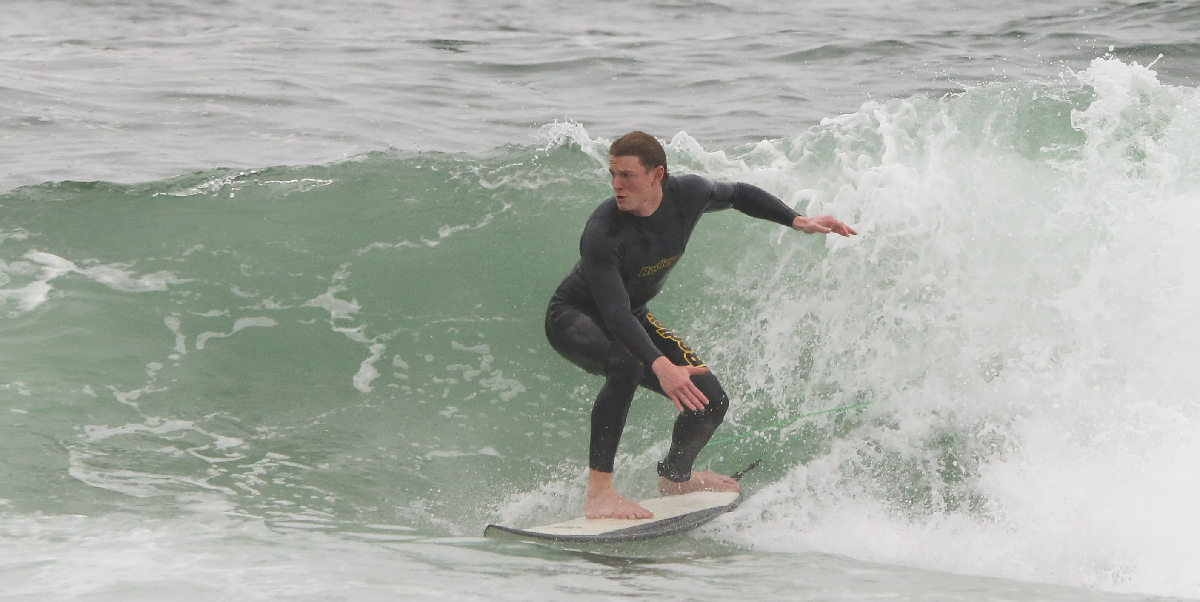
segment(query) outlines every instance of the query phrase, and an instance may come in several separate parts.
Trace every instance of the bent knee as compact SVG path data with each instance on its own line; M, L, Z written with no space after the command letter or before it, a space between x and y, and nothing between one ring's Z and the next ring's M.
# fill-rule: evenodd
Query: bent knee
M604 367L605 375L611 378L620 378L635 383L641 380L645 370L645 364L630 354L623 347L609 353L605 361Z
M719 423L723 418L729 406L729 397L715 377L711 373L693 377L693 381L708 400L708 405L700 412L708 415Z

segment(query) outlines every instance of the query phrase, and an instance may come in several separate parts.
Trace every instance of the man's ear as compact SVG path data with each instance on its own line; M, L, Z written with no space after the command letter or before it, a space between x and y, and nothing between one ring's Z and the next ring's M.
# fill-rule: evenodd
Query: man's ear
M665 174L665 166L656 166L652 172L653 182L660 184Z

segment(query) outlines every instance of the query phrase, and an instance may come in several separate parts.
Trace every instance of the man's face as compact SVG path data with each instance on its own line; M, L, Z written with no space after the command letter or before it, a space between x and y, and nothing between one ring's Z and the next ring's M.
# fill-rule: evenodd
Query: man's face
M661 182L665 169L660 166L648 171L637 156L612 156L610 160L610 170L612 186L619 210L628 211L643 217L652 213L661 199Z

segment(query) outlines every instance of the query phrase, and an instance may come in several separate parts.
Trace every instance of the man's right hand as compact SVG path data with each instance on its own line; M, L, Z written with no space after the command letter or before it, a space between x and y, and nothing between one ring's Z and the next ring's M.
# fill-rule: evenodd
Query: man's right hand
M698 411L702 410L708 405L709 401L706 397L691 380L691 376L705 374L711 371L706 367L684 366L676 366L665 356L661 356L653 362L651 367L664 391L673 402L679 411L687 409Z

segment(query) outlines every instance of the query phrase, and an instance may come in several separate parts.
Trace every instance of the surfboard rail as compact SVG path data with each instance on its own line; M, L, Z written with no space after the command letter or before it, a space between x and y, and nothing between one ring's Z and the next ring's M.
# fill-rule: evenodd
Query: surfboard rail
M502 525L490 524L485 528L484 537L493 537L505 535L542 541L569 543L612 543L636 541L669 536L692 530L737 507L743 499L740 492L695 492L676 496L667 496L643 500L640 504L655 513L655 517L648 519L595 519L579 518L564 522L522 529Z

